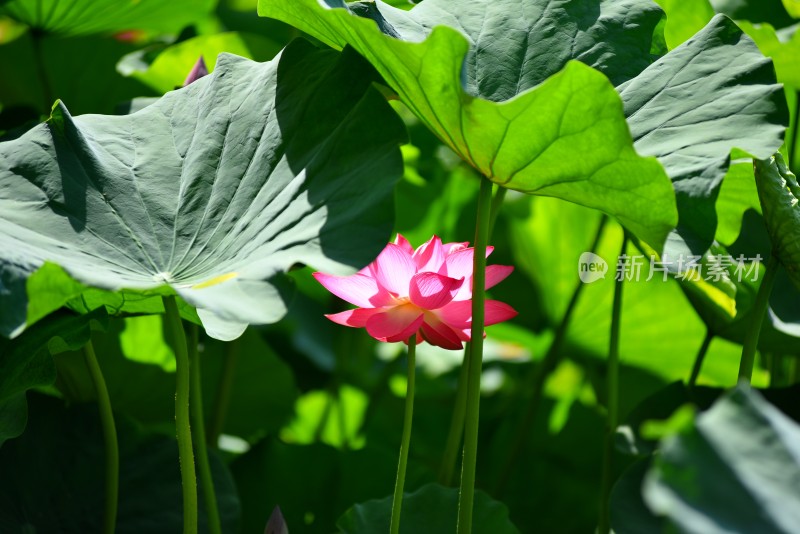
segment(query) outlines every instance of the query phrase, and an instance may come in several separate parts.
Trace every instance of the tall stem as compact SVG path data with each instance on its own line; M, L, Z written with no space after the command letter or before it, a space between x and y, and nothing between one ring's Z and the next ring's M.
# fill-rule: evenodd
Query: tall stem
M468 356L471 349L471 343L466 343L464 351L464 358L459 371L458 382L454 407L444 452L438 478L439 483L449 487L452 483L458 452L461 444L464 427L466 408L468 369Z
M482 177L478 201L473 268L473 285L471 339L471 349L468 364L465 427L461 483L459 497L457 532L461 534L471 533L478 440L481 377L482 369L484 325L485 321L485 283L486 255L492 196L492 182Z
M440 483L447 486L452 484L457 457L463 434L466 408L467 390L467 383L471 345L467 343L464 350L464 356L458 378L455 404L438 478ZM497 186L492 199L489 218L489 225L487 243L491 239L498 216L508 190L504 187Z
M210 428L206 439L208 444L213 448L217 449L220 434L223 432L225 421L229 407L231 394L237 365L241 338L239 338L226 344L226 350L224 356L223 368L214 404L214 410Z
M543 395L544 387L547 378L556 367L559 362L562 347L565 340L571 318L585 284L578 281L562 318L556 329L554 338L540 364L534 368L525 383L525 390L531 391L531 397L527 405L521 422L517 427L517 431L509 453L506 457L495 487L495 494L502 493L510 477L514 467L524 448L526 440L532 428ZM594 254L597 250L608 220L608 216L603 214L600 219L590 249Z
M53 92L45 63L42 47L44 35L43 31L38 29L31 29L31 40L37 74L39 78L42 90L42 96L44 100L43 105L43 114L48 115L54 102Z
M402 502L412 425L415 384L415 366L416 336L415 332L408 341L408 358L407 387L405 403L405 410L400 452L396 482L394 490L390 529L390 534L398 534L399 532Z
M695 387L698 378L700 373L705 356L715 335L709 327L696 357L690 377L688 382L688 386L690 389Z
M119 473L119 454L116 428L107 387L92 344L91 339L83 348L85 362L95 387L105 447L105 506L103 522L103 533L112 534L115 530L118 505Z
M797 172L800 168L800 167L795 159L797 154L798 138L798 134L800 131L800 90L795 91L795 119L792 126L791 145L789 148L789 162L790 168Z
M624 273L619 273L616 278L612 309L612 316L607 374L607 410L608 410L603 461L599 529L600 534L610 534L610 496L613 483L612 465L615 433L618 423L619 389L619 343ZM623 239L620 256L625 255L628 241L627 233Z
M743 381L749 384L751 381L755 358L756 351L761 328L768 305L770 295L773 287L778 266L777 258L773 255L767 262L765 275L758 290L755 302L751 312L751 319L746 332L743 347L738 378L741 383Z
M188 348L190 372L190 405L193 443L197 453L197 467L207 515L209 533L214 534L221 534L222 532L212 473L210 466L205 435L205 426L202 396L201 371L201 364L198 352L198 327L194 324L190 324L190 343Z
M164 296L163 300L167 325L173 340L176 358L176 380L175 415L179 457L183 494L184 534L196 534L198 530L198 513L197 488L190 422L190 365L186 339L178 309L174 296Z

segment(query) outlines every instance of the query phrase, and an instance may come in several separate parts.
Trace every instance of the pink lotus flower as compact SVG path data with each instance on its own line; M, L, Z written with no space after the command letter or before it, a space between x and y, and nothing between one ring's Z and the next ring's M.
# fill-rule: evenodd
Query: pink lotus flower
M470 341L473 261L474 249L467 247L467 243L443 243L436 235L415 250L403 236L399 234L394 242L388 244L374 262L352 276L338 277L317 272L313 275L325 288L358 308L326 316L334 322L351 327L365 327L369 335L380 341L389 342L407 341L416 333L416 343L424 341L448 349L461 349L463 341ZM485 300L485 325L492 325L509 319L517 315L516 311L506 304L495 300ZM514 269L510 266L492 265L486 267L486 289L492 287L507 277ZM487 257L494 248L487 247Z

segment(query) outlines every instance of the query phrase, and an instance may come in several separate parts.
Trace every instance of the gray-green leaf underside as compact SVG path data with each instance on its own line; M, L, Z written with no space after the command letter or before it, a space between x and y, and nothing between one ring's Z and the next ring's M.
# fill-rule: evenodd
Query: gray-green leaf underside
M297 41L272 62L257 63L230 55L220 55L214 73L132 115L71 117L62 103L56 106L50 120L13 141L0 144L0 334L14 336L25 327L37 295L29 293L35 273L47 261L58 265L77 282L61 302L49 303L51 309L76 296L83 287L140 295L174 293L196 308L208 334L225 340L238 336L248 324L273 323L285 313L286 305L275 281L294 264L308 264L325 271L343 273L362 266L374 258L388 239L393 221L392 189L403 168L398 146L405 138L404 126L378 92L370 88L373 70L352 52L317 51L305 41Z
M637 153L657 157L671 178L676 191L680 225L667 241L666 256L704 254L713 241L717 223L715 204L721 183L729 167L731 148L741 149L758 158L767 158L781 146L788 118L782 87L776 83L773 64L736 25L725 16L718 15L702 30L686 42L655 62L637 77L619 87Z

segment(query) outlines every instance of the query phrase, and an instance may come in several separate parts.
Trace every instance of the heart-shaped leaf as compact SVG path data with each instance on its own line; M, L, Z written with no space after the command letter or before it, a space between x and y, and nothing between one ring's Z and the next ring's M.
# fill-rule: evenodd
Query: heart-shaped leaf
M639 157L633 149L617 95L608 79L585 65L593 66L616 83L632 78L649 64L652 37L662 13L650 0L620 1L589 5L539 0L488 2L428 0L405 12L378 1L346 5L340 0L283 2L276 0L260 0L258 13L289 22L334 47L352 46L368 59L405 103L442 141L489 179L509 188L535 194L559 197L613 214L638 236L658 248L676 223L674 193L660 165L653 159Z
M160 32L178 32L186 25L201 20L208 15L216 3L215 0L173 0L169 2L158 0L141 0L121 2L117 0L11 0L0 10L0 14L6 15L35 29L55 33L80 35L128 30L142 30Z
M392 188L403 169L398 145L405 139L405 127L378 92L369 88L373 71L354 52L317 51L305 41L297 41L272 62L260 64L230 55L220 55L214 73L164 97L136 114L117 117L90 115L74 118L58 103L49 121L15 140L0 145L0 333L14 336L26 326L28 299L37 300L26 288L26 281L46 260L55 263L82 285L139 297L176 293L195 308L211 337L233 339L248 325L275 322L286 312L280 274L296 264L305 263L327 272L347 273L372 261L388 239L393 220ZM51 308L75 297L75 288L49 304ZM124 298L116 311L126 311Z

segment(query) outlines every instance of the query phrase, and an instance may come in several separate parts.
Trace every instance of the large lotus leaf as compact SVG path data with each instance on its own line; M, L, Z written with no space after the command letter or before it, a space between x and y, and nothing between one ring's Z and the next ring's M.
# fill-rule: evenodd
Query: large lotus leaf
M800 289L800 204L800 186L794 174L788 169L780 152L767 160L756 160L755 165L757 186L767 229L773 246L773 253L785 268L795 285Z
M665 439L651 469L644 478L643 493L646 504L656 513L667 517L680 532L704 534L735 532L782 533L795 532L800 521L800 427L749 387L740 386L713 406L678 434Z
M559 197L613 214L638 236L659 249L667 233L676 223L673 191L660 165L653 159L639 157L631 146L627 125L619 113L619 98L606 78L575 59L593 66L618 84L636 75L649 64L652 37L662 13L654 3L636 0L595 3L568 3L539 0L484 2L426 0L409 11L398 10L380 2L355 4L350 9L341 1L302 0L291 2L260 0L258 13L288 22L336 48L349 44L369 60L405 103L442 141L489 179L509 188L540 195Z
M279 285L268 281L296 264L305 263L329 272L346 273L371 261L388 239L393 219L391 191L403 168L398 144L405 139L404 126L378 92L369 88L372 70L353 52L316 51L308 42L297 41L272 62L260 64L230 55L220 55L215 72L132 115L71 117L62 103L55 107L50 120L17 139L0 145L0 311L0 334L15 335L26 325L26 279L47 261L58 264L79 283L104 290L144 294L176 293L195 308L210 335L222 339L236 338L247 325L275 322L286 312Z
M775 82L775 74L771 61L763 56L753 42L726 17L718 15L696 36L655 62L636 78L618 87L624 103L636 150L640 153L657 157L666 169L676 189L679 217L678 228L668 241L666 253L674 257L679 255L704 254L712 242L716 227L715 201L729 165L731 148L739 148L758 158L766 158L781 146L788 118L782 87Z
M173 0L166 2L159 0L138 0L134 1L104 0L11 0L0 9L0 13L26 24L38 30L75 35L80 35L128 30L141 30L177 33L185 26L205 18L216 4L216 0Z

